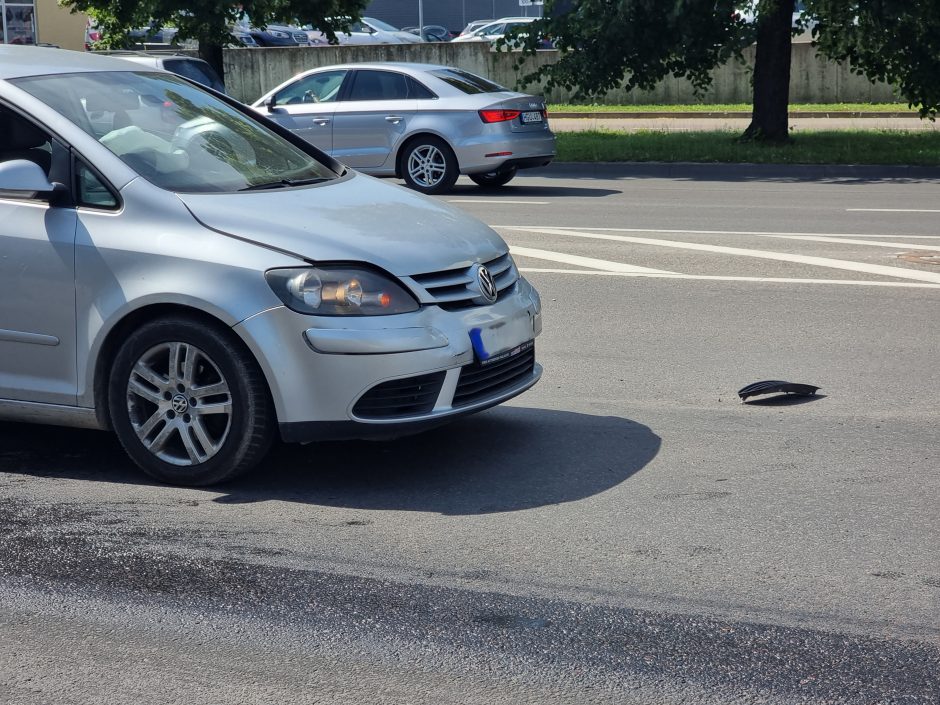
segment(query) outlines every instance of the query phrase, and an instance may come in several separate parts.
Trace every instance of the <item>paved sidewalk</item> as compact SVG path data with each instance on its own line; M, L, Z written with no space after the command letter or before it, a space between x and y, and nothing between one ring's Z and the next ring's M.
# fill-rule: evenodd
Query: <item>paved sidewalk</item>
M618 118L596 117L574 118L555 118L549 113L550 126L554 132L571 132L603 129L628 132L645 131L679 132L696 131L744 131L750 122L749 117L655 118ZM940 130L940 121L933 122L909 117L893 118L796 117L789 120L792 131L864 130L923 131Z

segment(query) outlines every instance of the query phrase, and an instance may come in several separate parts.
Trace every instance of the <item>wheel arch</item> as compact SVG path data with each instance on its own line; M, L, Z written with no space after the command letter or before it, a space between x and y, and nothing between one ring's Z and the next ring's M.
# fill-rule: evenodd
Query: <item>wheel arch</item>
M270 383L265 373L264 366L260 364L250 347L229 324L213 314L192 305L177 303L152 303L128 312L107 331L99 347L95 360L93 383L93 394L96 417L103 428L111 430L111 419L108 389L109 377L121 343L132 331L149 322L171 316L182 316L197 320L222 332L238 344L247 355L258 365L270 393Z
M454 158L458 165L458 172L460 168L459 160L456 151L450 140L444 134L428 128L424 128L409 135L399 142L394 154L395 175L397 179L403 177L403 168L402 159L407 150L410 145L419 139L425 137L433 137L444 142L453 154Z

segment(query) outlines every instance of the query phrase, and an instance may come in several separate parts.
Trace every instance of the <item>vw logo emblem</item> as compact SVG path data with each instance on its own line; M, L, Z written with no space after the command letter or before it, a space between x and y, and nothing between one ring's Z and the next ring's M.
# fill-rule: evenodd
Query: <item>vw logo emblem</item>
M479 264L476 273L476 280L480 291L481 297L485 303L492 304L497 300L498 290L494 279L492 275L485 266Z
M172 398L171 404L172 410L177 414L183 414L187 412L189 408L189 403L186 397L182 394L178 394Z

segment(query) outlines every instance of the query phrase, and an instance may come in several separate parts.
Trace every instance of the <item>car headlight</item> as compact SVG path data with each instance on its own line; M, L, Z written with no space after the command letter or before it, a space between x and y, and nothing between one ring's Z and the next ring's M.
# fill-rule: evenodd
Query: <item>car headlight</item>
M273 37L285 39L290 38L290 34L286 32L281 31L277 30L267 30Z
M318 315L389 315L417 311L420 305L405 288L387 276L368 269L343 266L312 267L268 270L265 274L266 279L276 295L282 300L287 307L299 313Z

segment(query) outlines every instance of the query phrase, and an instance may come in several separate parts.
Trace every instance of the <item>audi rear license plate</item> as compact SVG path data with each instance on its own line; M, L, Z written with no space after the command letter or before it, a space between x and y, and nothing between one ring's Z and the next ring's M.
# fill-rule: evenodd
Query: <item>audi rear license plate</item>
M521 113L521 119L522 123L539 123L543 122L543 114L539 111L527 111Z
M512 357L528 350L534 345L534 338L535 332L532 318L527 311L511 319L499 321L488 326L470 329L469 334L477 361L484 366Z

